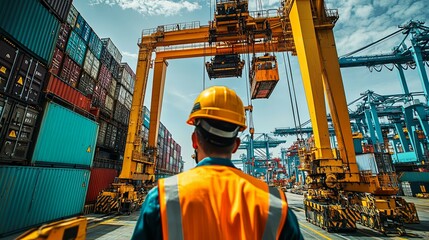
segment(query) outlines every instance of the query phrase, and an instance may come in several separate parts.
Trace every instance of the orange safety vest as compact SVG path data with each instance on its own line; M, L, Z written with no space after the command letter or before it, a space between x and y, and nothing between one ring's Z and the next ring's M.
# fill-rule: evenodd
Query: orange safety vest
M168 178L159 180L158 186L161 218L163 235L163 239L223 239L227 240L250 239L278 239L286 219L288 206L285 194L277 188L269 188L267 184L234 168L216 165L196 167L188 171Z

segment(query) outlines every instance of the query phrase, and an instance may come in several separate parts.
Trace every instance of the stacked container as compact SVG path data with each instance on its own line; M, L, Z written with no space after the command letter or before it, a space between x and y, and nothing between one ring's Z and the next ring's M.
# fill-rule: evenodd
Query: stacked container
M173 139L172 135L164 125L160 122L158 133L158 138L157 142L158 154L156 160L156 179L158 179L170 176L179 173L183 171L183 164L181 154L181 146ZM148 141L148 137L150 118L150 112L148 108L144 105L142 112L142 130L141 137L143 141L143 146L144 148Z

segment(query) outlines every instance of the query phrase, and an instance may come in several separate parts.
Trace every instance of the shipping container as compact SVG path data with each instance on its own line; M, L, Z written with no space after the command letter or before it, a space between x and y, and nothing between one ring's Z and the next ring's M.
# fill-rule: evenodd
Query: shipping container
M44 64L48 65L51 61L58 34L60 24L54 15L53 15L41 4L39 0L15 0L13 1L3 1L0 10L0 32L13 39L23 48L24 48L39 58Z
M125 96L124 105L128 108L126 109L131 110L132 102L132 96L133 98L132 94L127 91L125 92Z
M58 78L51 74L46 91L49 94L53 94L57 96L66 101L75 107L80 108L88 112L90 111L91 107L91 100L83 95L81 92L73 88Z
M108 123L106 131L106 135L105 139L104 144L105 147L113 149L115 147L115 143L117 131L117 126L111 123Z
M399 181L403 182L424 182L428 181L429 183L429 172L401 172L398 177Z
M102 38L101 40L109 53L112 55L113 59L115 59L119 64L122 60L122 55L118 49L114 44L110 38Z
M114 181L118 174L117 170L113 169L105 168L92 168L91 171L91 177L89 182L88 189L86 197L86 203L95 203L97 197L101 191L107 189Z
M131 93L133 93L134 89L134 83L136 76L132 69L131 69L127 63L121 63L119 74L119 83L120 83Z
M48 164L68 165L84 167L90 167L92 163L94 155L97 135L98 133L98 124L91 120L58 104L50 102L46 107L44 113L32 159L32 163L39 164L50 163Z
M115 108L113 118L118 122L125 125L128 125L130 112L123 104L118 101L115 101Z
M119 78L120 66L120 65L116 60L112 59L110 66L110 68L109 69L112 74L113 77L117 79Z
M56 47L60 49L62 51L64 51L67 45L68 40L71 29L71 27L66 23L64 23L60 25L59 35L57 40Z
M50 11L51 12L53 12L56 17L62 22L65 22L67 19L68 13L72 4L72 0L64 0L60 1L56 0L42 0L42 1Z
M109 113L109 115L113 113L114 105L114 101L112 97L107 94L106 97L104 106L105 110Z
M117 84L117 82L115 78L112 78L111 81L110 86L108 90L109 94L115 99L113 100L118 100L114 98Z
M143 125L148 129L149 129L150 119L150 112L146 106L144 106L142 113ZM162 136L163 138L163 133ZM160 131L159 132L160 134Z
M91 51L87 51L83 67L84 71L89 74L92 78L96 79L97 78L100 66L99 60L93 55Z
M90 171L79 169L53 168L27 167L17 166L0 166L0 194L1 198L0 217L0 237L5 235L56 220L82 214L88 184L90 176Z
M100 38L98 36L94 31L91 31L90 39L89 40L88 44L89 48L97 59L100 59L101 55L101 53L103 45Z
M94 92L95 82L95 81L91 76L84 72L81 77L78 84L78 89L86 96L92 96L93 92Z
M117 84L114 98L118 100L121 104L125 105L125 100L127 96L127 90L121 85Z
M111 54L108 51L104 45L102 48L100 60L100 62L106 66L108 70L109 69L110 69L111 62L113 58Z
M59 76L61 66L64 58L64 54L59 48L55 48L53 58L49 72L57 76Z
M86 43L88 43L92 29L80 13L77 18L76 24L74 30L84 41Z
M114 150L117 152L122 153L124 153L126 142L128 127L129 126L118 125L118 129L116 138L115 142L115 146Z
M19 52L18 48L5 38L1 37L0 38L0 89L2 92L6 92L8 87L8 84L11 80L13 76L13 69L16 68L16 64L17 66L19 60L18 55L19 57Z
M82 66L86 53L87 48L86 44L82 38L73 30L70 35L66 49L66 52L70 57L72 59L80 66Z
M96 84L93 95L92 96L92 105L93 107L102 108L105 106L105 103L107 92L105 89Z
M408 182L402 182L400 183L402 192L403 192L403 195L412 197L415 196L420 193L428 193L429 189L429 181L427 180L423 182L418 181Z
M74 27L76 23L77 18L79 14L78 10L73 6L75 5L71 5L69 12L67 16L67 23L72 27Z
M111 80L112 79L112 75L108 69L104 64L101 64L99 76L98 74L98 80L97 85L107 90L110 88Z
M65 82L72 86L75 89L79 80L81 71L81 67L77 64L69 56L65 56L64 59L61 70L60 74L60 78Z
M28 151L31 144L34 128L39 114L38 111L28 106L24 106L7 97L0 97L0 103L1 113L0 111L1 120L0 124L2 133L1 137L2 141L1 144L0 161L10 163L27 163L28 158L27 157Z
M107 126L107 122L103 121L105 120L100 120L99 123L99 132L97 138L97 145L102 146L104 146L105 137L106 137Z
M11 95L16 97L24 101L29 104L38 105L41 91L46 78L47 70L46 66L29 55L23 53L20 57L21 59L17 67L16 74L14 74L14 81L11 85L11 89L10 91Z

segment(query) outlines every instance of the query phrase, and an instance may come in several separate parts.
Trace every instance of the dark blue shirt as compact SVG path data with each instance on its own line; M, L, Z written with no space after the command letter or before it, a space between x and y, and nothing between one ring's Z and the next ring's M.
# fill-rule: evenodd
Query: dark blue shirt
M154 187L148 194L145 201L142 206L140 213L140 216L138 220L133 234L132 239L142 239L159 240L163 239L162 236L162 226L160 214L159 194L158 187ZM294 213L288 208L287 218L284 225L280 235L280 239L303 239L299 227L297 219ZM213 158L206 158L199 162L196 167L202 166L213 165L218 165L230 167L235 167L231 160L227 159Z

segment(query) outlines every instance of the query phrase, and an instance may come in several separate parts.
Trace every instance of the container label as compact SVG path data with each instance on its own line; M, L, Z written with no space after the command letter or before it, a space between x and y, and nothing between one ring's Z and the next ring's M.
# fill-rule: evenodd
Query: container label
M6 74L6 70L7 70L5 66L1 66L0 71L1 73Z
M10 131L9 136L10 137L16 138L16 134L15 130L11 130L13 131Z
M23 85L23 80L22 76L20 76L17 82L19 85Z
M90 153L91 152L91 148L90 145L87 149L87 152Z

